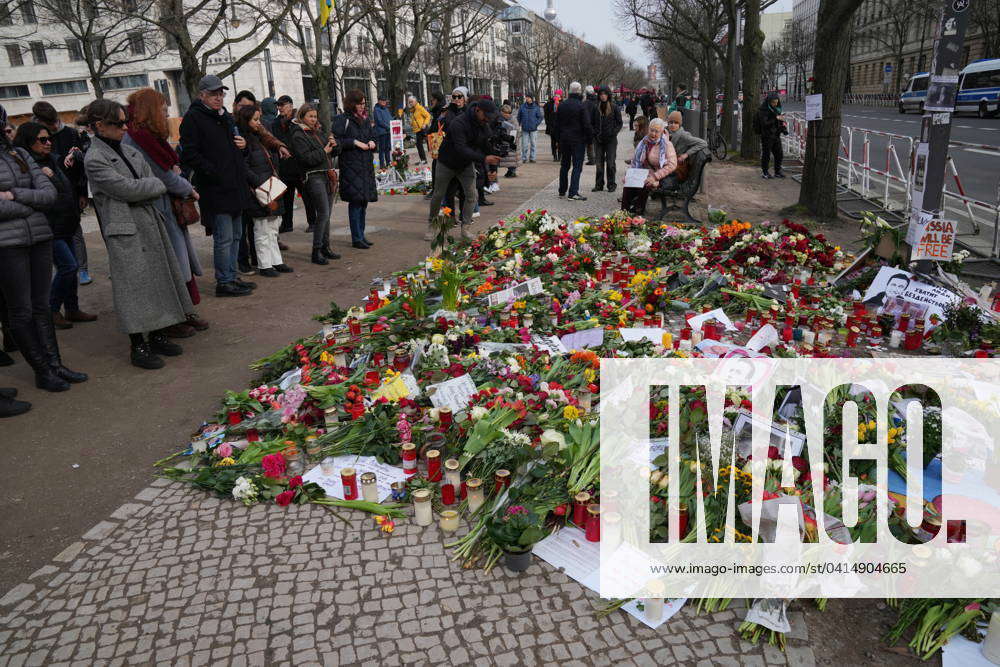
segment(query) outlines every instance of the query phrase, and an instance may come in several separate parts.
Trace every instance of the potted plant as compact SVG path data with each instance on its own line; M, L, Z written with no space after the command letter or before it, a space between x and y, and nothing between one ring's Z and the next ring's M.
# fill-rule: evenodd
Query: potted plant
M489 519L487 527L488 533L495 543L504 550L505 564L512 572L524 572L531 563L531 548L545 536L542 520L538 515L521 505L511 505L504 511L494 515Z

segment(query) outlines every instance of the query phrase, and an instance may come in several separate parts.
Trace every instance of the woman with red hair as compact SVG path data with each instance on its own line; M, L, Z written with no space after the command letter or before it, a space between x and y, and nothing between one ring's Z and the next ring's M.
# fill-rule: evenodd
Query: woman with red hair
M181 175L178 155L168 142L169 130L166 98L153 88L144 88L131 93L127 99L127 109L130 120L127 133L122 142L135 148L142 154L155 176L163 182L168 191L153 204L164 217L165 228L193 304L197 305L201 300L195 276L202 276L202 268L187 227L179 224L174 214L171 198L198 200L198 194L190 182ZM179 338L193 336L196 330L206 330L209 324L192 313L187 315L187 321L173 325L165 330L167 336Z

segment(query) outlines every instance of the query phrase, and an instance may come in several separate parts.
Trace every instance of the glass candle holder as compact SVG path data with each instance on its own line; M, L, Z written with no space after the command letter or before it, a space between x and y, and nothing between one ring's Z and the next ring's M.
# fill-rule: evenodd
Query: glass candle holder
M606 512L604 518L604 541L608 543L611 551L615 551L621 542L622 536L622 516L617 512Z
M441 462L441 455L439 450L432 449L426 452L427 466L427 480L433 482L438 482L442 479Z
M453 422L453 415L452 410L449 406L445 406L440 408L438 414L438 418L440 425L445 427L450 426Z
M414 504L415 516L415 523L419 526L425 527L430 525L433 521L433 516L431 500L431 491L427 489L418 489L413 492L412 496Z
M467 492L468 509L470 514L476 512L480 506L484 504L485 500L482 480L478 478L471 478L466 481L465 487Z
M456 500L456 491L454 486L449 483L445 483L440 486L441 492L441 500L443 505L450 506L454 504Z
M364 472L360 477L362 497L364 501L372 503L377 503L378 499L377 478L375 472Z
M455 532L459 527L459 513L454 510L445 510L440 513L439 526L442 532L449 533Z
M494 493L499 494L504 489L509 488L511 481L511 474L509 470L504 469L500 469L495 472L494 487Z
M306 453L311 459L315 459L322 452L322 447L318 440L318 437L314 435L310 435L305 438L305 449Z
M592 503L587 506L587 514L585 536L587 541L596 542L600 542L600 516L601 508L598 503Z
M808 329L802 329L802 342L809 345L814 345L816 338L816 333Z
M456 459L447 459L444 464L445 469L444 476L445 483L452 485L457 490L461 487L461 473L459 469L460 465L459 461Z
M321 464L321 468L323 475L328 476L333 475L336 471L336 460L332 457L327 457L322 460Z
M406 500L408 493L407 487L405 482L394 482L390 484L391 492L391 499L395 502L402 502Z
M586 529L586 507L590 504L591 496L588 492L581 492L576 494L574 498L573 515L572 517L573 521L579 528Z
M404 443L401 448L402 464L404 473L407 477L411 477L417 473L417 454L416 445L412 443Z
M672 333L668 332L664 332L662 336L661 341L662 346L666 349L672 349L674 341Z
M356 471L354 468L343 468L341 471L341 477L343 488L344 500L357 500L359 496Z
M593 394L589 390L583 389L578 393L580 406L584 412L590 412L592 408L593 398Z

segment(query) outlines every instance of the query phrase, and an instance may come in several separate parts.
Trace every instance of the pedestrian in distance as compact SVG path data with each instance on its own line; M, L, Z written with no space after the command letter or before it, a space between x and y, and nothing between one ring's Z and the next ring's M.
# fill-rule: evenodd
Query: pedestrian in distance
M185 322L194 309L161 215L156 204L168 189L155 175L139 150L122 143L126 133L127 116L124 108L117 102L105 98L96 100L85 107L78 122L91 128L96 137L85 158L85 164L108 253L115 307L121 330L130 337L130 360L133 365L147 370L164 367L162 356L177 356L183 353L181 346L168 340L164 330L174 324Z
M240 279L237 270L240 240L243 234L242 212L247 207L250 194L246 187L247 175L242 152L246 145L245 139L240 136L232 116L224 107L225 93L228 89L216 75L206 75L198 83L199 97L191 105L185 114L180 127L181 167L193 172L193 182L200 195L201 222L213 239L213 257L217 297L235 297L249 295L257 285Z
M611 92L609 88L603 86L598 89L598 101L593 109L591 119L594 135L594 140L596 171L596 183L592 191L597 192L603 190L606 182L608 191L613 192L616 188L616 171L617 137L623 126L623 122L620 109L611 98Z
M282 273L289 273L294 270L284 263L278 243L278 231L280 224L280 217L278 213L281 203L280 198L268 203L261 203L255 192L245 212L253 219L253 231L258 263L257 273L262 276L272 278L277 277ZM276 165L279 159L277 151L270 151L264 145L262 139L262 113L257 105L241 107L236 114L236 122L241 134L246 139L246 146L243 151L246 160L248 187L254 191L278 176Z
M341 199L348 203L348 218L353 248L367 250L374 244L366 237L366 216L368 204L379 200L374 176L373 161L377 145L374 123L368 112L365 94L359 90L351 90L344 97L344 112L333 119L332 124L336 142L340 150L339 164L340 168L339 192Z
M785 123L780 98L777 93L769 93L762 103L753 121L753 129L761 136L761 162L762 178L767 179L772 177L769 172L769 163L772 156L774 161L774 178L785 178L782 167L783 152L781 142L781 136L788 133Z
M51 286L50 306L54 326L58 329L71 329L74 322L90 322L98 320L97 316L80 310L78 295L78 264L73 248L73 238L80 226L81 218L76 188L65 171L63 157L52 152L52 139L49 129L40 123L28 122L18 127L14 145L26 151L58 191L56 203L44 212L53 233L53 258L56 270ZM61 311L65 305L65 316Z
M87 375L70 370L63 365L54 328L50 306L53 258L53 232L44 212L57 204L57 189L26 150L15 147L5 135L0 137L0 253L0 291L5 302L8 321L5 325L25 360L34 372L36 387L51 392L67 391L72 383L87 381ZM26 411L25 406L6 404L6 410ZM6 122L6 113L0 106L0 121Z
M512 106L505 104L500 108L501 114L500 123L502 127L511 138L512 142L515 141L517 134L517 127L514 122ZM517 177L517 168L519 165L517 149L509 152L507 156L502 157L501 161L497 166L500 168L507 168L504 178L513 178Z
M386 95L382 94L373 108L377 148L379 156L379 167L382 169L388 169L391 163L391 113L388 107L388 100Z
M411 126L410 128L416 144L420 161L419 164L426 164L427 162L425 149L424 145L427 131L430 129L431 117L430 113L419 103L415 97L411 95L407 99L407 110L410 120Z
M589 85L585 88L584 105L589 118L593 118L593 114L597 104L597 95L593 86ZM586 148L586 165L591 166L595 164L595 147L593 139L590 143L589 141Z
M178 155L168 141L169 135L166 98L153 88L144 88L129 94L127 112L129 119L127 132L121 143L137 150L145 160L153 173L164 185L167 191L156 200L154 205L163 217L165 229L193 305L198 305L201 300L196 278L203 274L201 263L191 238L189 227L178 224L170 198L198 200L199 194L181 172ZM192 312L187 315L186 322L173 325L163 331L168 337L179 338L189 337L208 328L209 324Z
M301 195L307 220L307 230L311 233L314 223L314 207L306 201L307 194L303 190L303 173L300 163L293 157L279 161L278 167L280 179L286 184L287 189L285 194L282 198L282 221L278 234L292 231L296 191ZM271 126L271 134L285 146L291 146L291 135L296 111L293 100L289 95L283 95L277 99L278 107L278 115Z
M630 131L634 130L634 122L638 109L638 105L634 94L630 94L625 105L625 110L629 118L629 129Z
M558 128L561 159L558 194L560 198L567 196L569 200L585 201L586 197L579 194L579 185L587 145L593 141L592 125L583 100L582 87L579 82L572 82L569 89L570 93L568 99L561 103L556 114L556 121ZM569 176L571 167L573 176Z
M520 143L521 161L535 163L537 147L536 138L538 129L545 119L545 115L537 103L532 93L526 93L524 102L517 111L517 122L521 130L521 139Z
M544 119L546 127L545 132L550 138L550 143L553 161L560 162L559 137L559 132L557 116L557 111L563 96L563 92L561 89L553 92L552 96L547 100L544 106Z
M329 232L333 198L335 194L331 175L335 173L333 167L333 160L341 151L333 135L328 134L320 124L317 109L308 103L299 108L291 137L294 158L300 163L304 176L303 186L304 200L313 206L314 220L311 261L315 264L326 265L329 259L340 259L340 255L330 248Z

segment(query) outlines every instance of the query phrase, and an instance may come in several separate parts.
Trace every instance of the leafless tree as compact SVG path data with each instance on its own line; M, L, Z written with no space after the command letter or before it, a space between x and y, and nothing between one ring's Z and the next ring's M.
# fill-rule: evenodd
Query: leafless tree
M528 32L511 38L507 52L508 64L512 80L521 84L527 88L526 92L532 92L541 97L542 92L551 93L553 77L559 81L557 72L571 46L569 38L556 24L536 21Z
M971 22L980 32L984 40L984 58L993 58L1000 57L1000 0L976 0L972 4Z
M870 0L863 12L868 20L858 18L858 25L854 35L854 39L867 39L886 50L893 60L894 66L894 76L893 91L898 91L902 88L901 81L903 74L903 58L909 44L911 31L918 22L925 21L939 9L940 3L933 0Z
M808 65L813 56L815 48L815 34L813 30L807 27L803 21L793 21L788 22L782 36L787 53L788 63L793 72L793 78L795 85L790 86L789 95L794 91L808 91L806 76Z
M431 47L443 90L451 90L453 86L452 73L452 65L453 59L476 54L482 55L484 50L489 50L494 61L497 51L504 48L504 44L498 44L493 34L493 30L497 23L497 13L493 3L488 0L470 0L466 3L444 6L440 19L429 26L429 32L432 37Z

